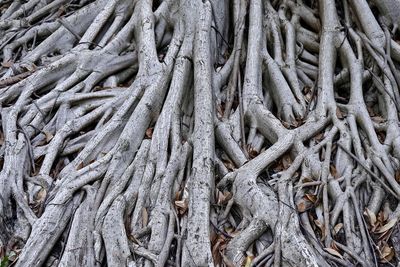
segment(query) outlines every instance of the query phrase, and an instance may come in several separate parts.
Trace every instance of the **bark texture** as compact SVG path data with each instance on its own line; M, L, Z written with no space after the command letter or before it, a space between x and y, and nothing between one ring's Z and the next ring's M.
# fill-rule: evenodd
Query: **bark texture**
M0 0L0 255L0 266L218 266L398 266L400 257L399 231L400 207L400 32L400 2L396 0L122 0Z

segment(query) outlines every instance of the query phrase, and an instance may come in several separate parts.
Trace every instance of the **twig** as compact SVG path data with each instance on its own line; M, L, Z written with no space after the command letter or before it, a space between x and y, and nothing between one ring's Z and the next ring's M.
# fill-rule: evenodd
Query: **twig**
M339 147L349 155L361 166L378 182L383 186L385 190L386 190L393 195L396 199L400 200L400 197L393 191L382 181L381 181L379 177L374 173L362 162L352 153L339 143L337 143Z
M19 82L29 76L34 72L32 71L29 71L10 77L0 80L0 88L8 86L16 83Z
M234 237L230 235L224 231L220 229L214 224L212 220L210 220L211 225L215 228L215 230L223 235L228 238L232 238Z
M57 21L61 24L72 34L73 34L76 39L79 40L82 38L79 34L75 32L75 31L69 23L65 21L61 18L57 19Z

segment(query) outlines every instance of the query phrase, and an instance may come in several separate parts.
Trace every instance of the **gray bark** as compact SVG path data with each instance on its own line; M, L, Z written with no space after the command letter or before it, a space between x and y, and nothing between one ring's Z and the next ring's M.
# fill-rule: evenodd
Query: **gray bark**
M400 216L400 75L399 2L395 0L302 1L286 0L150 0L0 1L0 237L0 265L33 266L375 266L384 263L398 266L400 253L395 230Z

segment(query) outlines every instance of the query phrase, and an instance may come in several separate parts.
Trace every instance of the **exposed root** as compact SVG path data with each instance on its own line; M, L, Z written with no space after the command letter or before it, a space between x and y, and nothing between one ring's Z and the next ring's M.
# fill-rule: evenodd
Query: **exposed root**
M398 221L400 217L400 91L400 47L399 42L400 4L396 0L366 1L223 0L161 1L142 0L0 1L0 120L0 266L140 266L395 266L400 258Z

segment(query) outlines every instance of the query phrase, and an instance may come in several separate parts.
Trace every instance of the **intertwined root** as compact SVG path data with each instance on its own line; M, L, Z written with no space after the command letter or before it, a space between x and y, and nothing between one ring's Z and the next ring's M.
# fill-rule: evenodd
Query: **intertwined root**
M2 65L0 71L1 134L0 211L0 266L16 261L16 266L237 266L350 266L355 265L368 266L398 262L400 237L397 222L400 215L400 126L399 122L400 48L397 42L400 4L394 0L376 1L357 0L341 1L246 0L164 1L138 0L64 0L48 1L0 1L0 44Z

